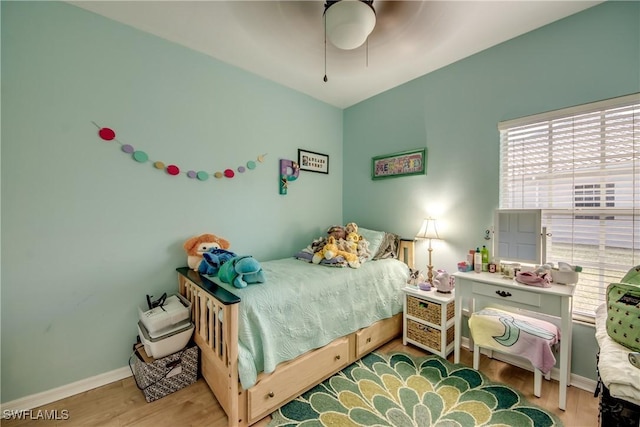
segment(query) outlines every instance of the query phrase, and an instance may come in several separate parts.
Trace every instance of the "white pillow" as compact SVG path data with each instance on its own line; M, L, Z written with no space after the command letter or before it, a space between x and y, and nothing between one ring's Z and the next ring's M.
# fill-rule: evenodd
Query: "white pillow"
M376 255L385 237L385 232L372 230L361 227L358 227L358 234L365 238L369 243L369 250L371 254L372 258Z

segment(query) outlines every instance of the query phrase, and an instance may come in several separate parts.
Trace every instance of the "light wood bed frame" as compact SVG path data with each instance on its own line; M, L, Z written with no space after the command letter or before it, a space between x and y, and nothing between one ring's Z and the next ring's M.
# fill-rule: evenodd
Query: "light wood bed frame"
M246 390L240 386L238 371L238 316L239 298L187 267L177 269L179 276L179 292L192 303L192 320L195 325L194 340L201 352L201 373L221 406L228 415L228 426L247 426L255 423L314 386L400 334L402 329L402 313L337 339L323 347L306 353L291 361L281 363L272 374L259 374L255 385ZM414 241L402 240L399 247L400 260L413 268L414 260Z

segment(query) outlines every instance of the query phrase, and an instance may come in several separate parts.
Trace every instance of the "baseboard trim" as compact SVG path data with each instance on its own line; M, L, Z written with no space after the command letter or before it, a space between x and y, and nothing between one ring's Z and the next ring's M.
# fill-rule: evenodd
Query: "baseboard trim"
M594 393L597 385L597 381L592 379L580 376L572 373L570 377L569 385L589 392ZM493 358L529 371L533 371L531 364L527 361L519 357L501 353L495 352L493 354ZM559 380L559 374L560 372L558 368L554 367L551 372L551 379ZM470 351L468 337L461 337L461 345ZM484 349L480 349L482 354L488 354L489 352Z
M0 404L0 411L10 410L29 410L44 405L117 381L130 377L132 374L129 367L123 367L118 369L43 392L28 396L8 402ZM591 379L573 374L571 374L570 381L570 385L591 392L595 392L597 381ZM520 367L520 368L532 371L531 365L521 359L505 354L495 352L492 358ZM558 380L559 376L559 369L553 368L551 374L551 379ZM461 337L461 345L469 350L469 339L466 337Z
M22 410L29 410L44 405L114 382L132 376L131 371L129 367L124 367L88 378L56 388L0 404L1 411Z

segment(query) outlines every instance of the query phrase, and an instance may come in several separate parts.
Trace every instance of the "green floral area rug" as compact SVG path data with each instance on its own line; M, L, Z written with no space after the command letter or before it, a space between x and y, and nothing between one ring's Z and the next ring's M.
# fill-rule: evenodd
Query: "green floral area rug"
M455 365L437 356L415 357L402 353L386 355L371 353L284 406L273 414L269 427L316 427L387 426L392 427L461 426L465 427L486 426L542 427L563 425L555 415L527 402L519 392L505 385L492 382L480 372L463 365Z

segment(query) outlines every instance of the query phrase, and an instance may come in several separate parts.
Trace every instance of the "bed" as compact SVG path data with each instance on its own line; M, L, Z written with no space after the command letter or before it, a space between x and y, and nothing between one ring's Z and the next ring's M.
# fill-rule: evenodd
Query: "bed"
M396 239L395 256L365 262L358 268L339 268L308 263L294 257L261 263L267 282L236 289L214 277L202 275L186 267L178 268L179 292L192 302L192 318L195 324L194 340L201 351L201 373L228 417L229 426L247 426L255 423L307 390L400 334L402 326L402 289L409 276L409 267L413 267L413 242Z
M595 334L599 347L598 361L597 365L599 386L595 394L600 393L600 412L599 417L601 426L609 425L637 427L640 423L640 370L632 365L628 359L628 354L632 351L609 337L606 329L607 309L606 304L601 304L596 311L596 330Z

